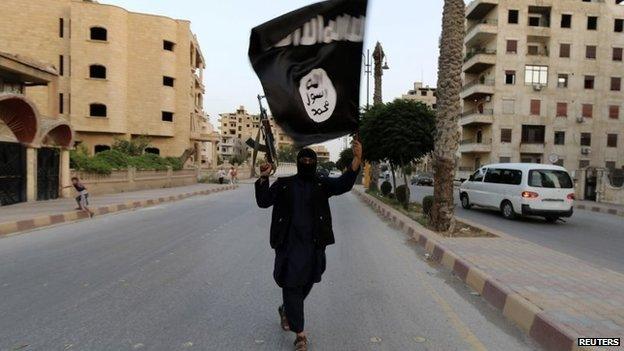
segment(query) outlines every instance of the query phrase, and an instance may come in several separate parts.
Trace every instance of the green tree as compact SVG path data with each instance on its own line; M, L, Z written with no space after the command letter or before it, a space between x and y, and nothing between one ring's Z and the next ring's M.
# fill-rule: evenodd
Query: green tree
M277 153L278 161L282 162L295 163L296 161L297 151L294 147L289 145L285 145L278 149Z
M322 162L317 166L321 169L324 169L328 171L332 171L335 167L336 169L336 165L335 163L331 161L326 161L328 162Z
M353 158L353 151L350 147L346 149L342 150L336 163L335 166L338 170L343 171L348 167L351 165Z
M460 93L462 85L463 43L465 32L465 5L463 0L445 0L443 9L442 28L438 69L436 134L435 139L435 149L433 153L434 185L434 200L430 216L432 227L437 231L452 231L454 224L454 191L453 186L455 170L455 156L458 149L460 134L458 123L458 119L461 113L461 104Z
M112 150L116 150L130 156L138 156L142 155L145 149L150 146L150 139L145 136L139 136L139 137L128 140L117 138L114 142L112 146Z
M393 102L385 104L378 104L372 107L363 117L360 129L360 135L363 145L365 159L372 162L388 161L394 177L395 170L398 166L404 169L412 162L433 150L433 140L435 128L435 112L424 104L419 102L398 99ZM406 172L402 172L405 184L408 184Z

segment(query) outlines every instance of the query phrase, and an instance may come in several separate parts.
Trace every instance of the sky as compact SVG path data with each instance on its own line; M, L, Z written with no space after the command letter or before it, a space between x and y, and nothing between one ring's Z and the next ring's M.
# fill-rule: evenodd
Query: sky
M312 0L102 0L98 2L121 6L131 11L149 13L190 20L192 31L197 35L206 63L204 78L206 88L204 107L216 129L220 113L233 112L242 104L253 114L260 112L256 96L262 92L262 88L249 63L247 53L251 28L285 13L316 2ZM391 101L412 89L414 81L423 81L425 85L436 86L437 76L438 41L441 29L441 19L443 0L369 0L368 18L365 47L372 51L377 41L382 43L390 69L384 72L383 83L383 101ZM344 141L325 142L334 161L344 146ZM366 105L366 85L364 75L361 86L361 105ZM373 80L371 75L370 100L373 95Z

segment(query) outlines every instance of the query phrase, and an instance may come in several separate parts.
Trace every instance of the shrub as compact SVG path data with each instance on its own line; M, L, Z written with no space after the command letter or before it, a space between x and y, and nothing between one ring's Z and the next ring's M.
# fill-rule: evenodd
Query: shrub
M79 170L84 172L105 175L110 175L112 171L112 167L105 161L101 159L95 157L93 158L88 158L81 166Z
M171 166L174 171L177 171L182 170L183 166L183 164L180 158L174 157L166 157L165 160L168 165Z
M390 182L388 181L384 181L381 186L381 191L383 196L387 196L391 193L392 189L392 186Z
M129 159L128 155L118 150L113 149L105 151L99 153L94 156L95 159L99 159L108 164L111 168L116 169L125 169L128 167Z
M401 185L397 187L396 192L396 197L399 202L403 204L407 204L409 202L410 194L409 188L405 185Z
M423 199L422 207L424 215L430 216L431 211L434 201L434 197L432 196L425 196Z

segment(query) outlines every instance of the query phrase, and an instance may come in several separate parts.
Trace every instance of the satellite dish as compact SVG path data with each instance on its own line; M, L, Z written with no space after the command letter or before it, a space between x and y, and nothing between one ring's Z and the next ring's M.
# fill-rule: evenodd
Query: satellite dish
M553 153L548 156L549 161L553 164L557 163L558 162L560 158L559 159L559 155Z

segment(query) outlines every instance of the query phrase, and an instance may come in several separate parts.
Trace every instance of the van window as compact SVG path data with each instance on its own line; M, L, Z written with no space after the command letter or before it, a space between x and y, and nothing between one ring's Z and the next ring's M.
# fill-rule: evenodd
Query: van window
M529 186L535 187L552 188L561 188L568 189L573 188L573 182L567 172L559 170L531 170L529 173Z
M481 182L483 180L484 174L484 169L478 169L471 177L471 181L477 182Z
M504 169L488 169L484 182L502 184L517 185L521 184L522 176L522 172L518 170Z

